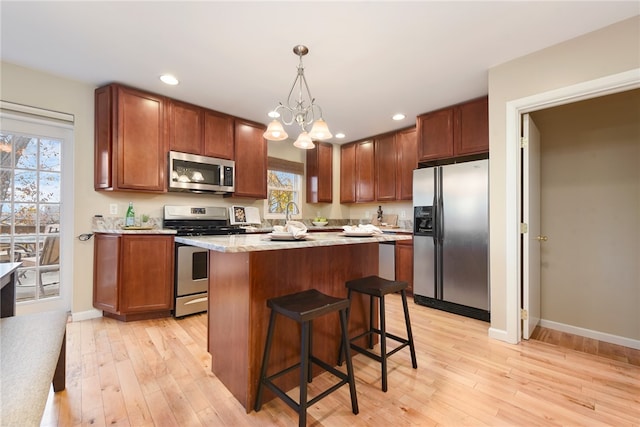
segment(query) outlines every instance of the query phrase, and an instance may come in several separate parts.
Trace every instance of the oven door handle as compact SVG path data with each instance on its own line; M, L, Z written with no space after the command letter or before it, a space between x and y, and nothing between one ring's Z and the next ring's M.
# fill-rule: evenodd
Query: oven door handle
M191 300L183 304L185 305L185 306L198 303L205 302L208 300L208 297L204 296L206 297L202 297Z

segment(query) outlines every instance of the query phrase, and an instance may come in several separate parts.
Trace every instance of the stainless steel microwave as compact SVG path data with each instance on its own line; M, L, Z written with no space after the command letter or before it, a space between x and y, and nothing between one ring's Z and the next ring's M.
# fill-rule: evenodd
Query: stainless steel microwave
M169 151L169 191L204 192L212 192L218 194L225 194L234 192L235 168L235 161L173 151Z

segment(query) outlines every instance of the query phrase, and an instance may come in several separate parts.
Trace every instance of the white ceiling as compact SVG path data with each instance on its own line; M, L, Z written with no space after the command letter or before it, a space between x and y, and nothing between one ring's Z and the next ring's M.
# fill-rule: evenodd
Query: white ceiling
M487 94L488 68L639 14L640 1L496 2L474 1L374 2L257 2L129 1L43 2L1 0L1 60L99 86L111 82L118 82L266 124L268 112L285 99L296 74L298 59L292 52L293 45L306 44L311 51L304 59L306 80L333 133L346 132L346 142L412 125L416 115ZM169 87L157 80L161 73L172 73L182 81L178 86ZM394 122L389 118L398 111L408 115L404 122Z

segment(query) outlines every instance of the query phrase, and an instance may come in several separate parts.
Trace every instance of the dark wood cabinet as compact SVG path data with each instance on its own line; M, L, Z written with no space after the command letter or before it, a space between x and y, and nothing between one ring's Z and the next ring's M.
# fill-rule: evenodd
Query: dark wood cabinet
M463 156L487 153L489 149L488 120L488 98L484 97L457 105L418 116L417 121L418 155L420 161L430 161L448 159Z
M228 115L210 110L204 110L203 153L206 156L221 158L230 160L234 160L234 118Z
M396 241L395 256L395 270L396 280L408 282L407 294L413 295L413 240L403 240L401 241Z
M395 133L375 138L375 183L376 189L375 196L377 201L396 201L398 160L396 145Z
M396 183L397 187L396 192L396 200L412 200L413 195L412 191L413 175L413 170L418 167L417 141L416 128L415 127L399 131L396 135L396 145L398 166Z
M355 173L355 144L348 144L340 146L340 203L352 203L356 202L355 184L356 180Z
M413 170L417 168L418 162L416 128L412 127L392 133L377 136L371 139L352 143L341 146L340 188L341 194L341 203L406 200L412 200L412 192Z
M99 190L117 190L151 192L167 192L166 179L167 145L165 135L165 98L116 84L95 89L95 132L94 189Z
M169 137L169 150L201 155L203 151L203 109L194 105L189 104L173 100L169 100L169 109L167 125L167 130Z
M332 144L324 142L314 142L315 148L306 151L306 199L307 203L330 203L332 202L333 148Z
M368 202L375 201L375 159L374 142L371 140L359 142L355 144L355 186L356 202Z
M457 107L455 135L457 136L454 140L454 153L457 155L469 155L489 152L488 108L488 98L485 97L462 104Z
M267 195L267 143L263 136L263 134L266 129L263 125L243 120L235 119L235 164L236 170L235 189L234 196L261 199L266 199Z
M108 234L96 233L94 245L94 267L93 304L95 308L103 310L105 316L125 321L169 316L173 308L174 242L173 236L141 234Z

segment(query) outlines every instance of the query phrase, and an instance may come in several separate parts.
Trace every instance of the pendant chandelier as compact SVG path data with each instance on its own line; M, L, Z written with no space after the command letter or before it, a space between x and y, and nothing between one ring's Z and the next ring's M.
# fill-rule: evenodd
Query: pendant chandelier
M293 145L298 148L307 149L315 148L312 140L325 140L333 137L322 117L322 111L313 98L305 78L302 57L308 53L308 48L303 45L296 45L293 49L293 53L299 56L299 64L297 68L297 75L288 95L286 104L281 103L268 115L273 118L263 136L266 140L279 141L289 138L282 123L288 126L295 124L299 125L302 130ZM306 128L312 124L311 130L307 133Z

